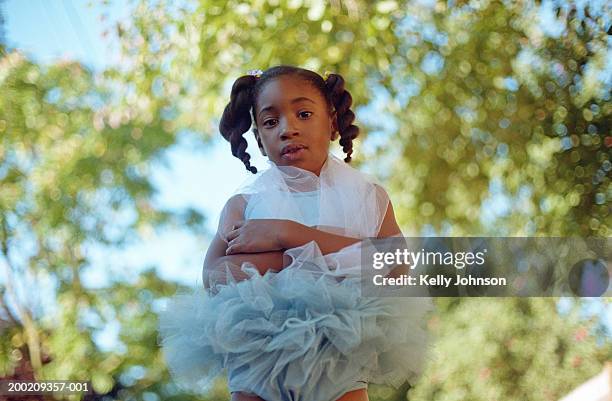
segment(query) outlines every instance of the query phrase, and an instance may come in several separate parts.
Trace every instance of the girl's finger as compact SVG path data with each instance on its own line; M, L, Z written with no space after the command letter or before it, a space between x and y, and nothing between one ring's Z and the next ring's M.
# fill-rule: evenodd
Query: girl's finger
M228 246L226 250L226 255L232 253L239 253L236 251L238 251L237 247L241 246L240 245L237 235L236 237L229 241L228 242Z
M239 230L237 229L233 229L226 234L226 240L229 242L239 236Z
M236 253L240 253L239 249L239 245L237 244L233 244L235 245L230 245L226 250L226 255L234 254Z

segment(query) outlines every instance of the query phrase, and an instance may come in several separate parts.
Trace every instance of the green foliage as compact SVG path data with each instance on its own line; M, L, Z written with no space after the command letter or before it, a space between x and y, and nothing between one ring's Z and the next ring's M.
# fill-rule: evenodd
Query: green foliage
M347 2L331 2L330 6L321 1L256 1L252 2L204 0L180 3L165 1L153 2L141 1L136 8L131 26L119 26L118 32L122 40L129 69L116 76L133 97L158 110L162 102L175 118L168 122L174 129L189 128L203 133L207 138L217 134L218 121L229 96L228 85L251 69L264 69L277 64L289 64L302 65L322 73L326 70L342 73L347 77L349 88L357 104L364 104L370 96L367 79L387 79L392 55L398 53L399 39L392 31L392 21L402 14L396 2L375 3L363 1Z
M610 168L610 125L612 110L610 102L610 80L606 85L602 78L611 74L603 70L609 53L603 15L586 17L581 24L574 11L562 11L555 22L564 28L558 39L546 36L534 22L539 9L530 3L503 6L496 1L466 4L449 11L440 3L429 13L418 7L411 8L407 15L419 16L419 22L403 32L405 46L400 51L407 56L402 64L393 63L393 79L397 82L390 91L389 111L397 118L398 130L380 147L381 158L392 158L386 173L399 200L398 213L402 223L412 231L418 230L423 221L450 235L609 235ZM513 206L495 222L479 222L493 182L501 182L503 193L512 200ZM418 87L419 93L409 98L401 92L411 85ZM423 68L427 60L440 62L439 70ZM394 145L394 153L384 151Z
M164 129L159 118L147 120L138 115L113 108L110 92L97 85L93 75L77 63L67 63L45 67L33 63L14 50L0 59L0 199L0 229L1 263L7 274L0 302L4 327L0 340L0 376L13 375L19 366L32 366L35 377L70 380L91 380L97 392L122 391L122 398L137 396L147 390L170 395L177 390L162 388L169 380L158 346L154 303L174 293L177 285L162 280L152 271L142 273L135 283L115 280L110 286L93 289L84 286L81 279L84 272L92 267L88 250L93 244L119 248L146 230L172 224L201 232L203 217L194 210L162 210L151 204L154 188L149 180L148 164L175 142L175 136ZM120 322L119 336L125 348L110 351L102 349L94 340L109 324ZM138 372L135 379L129 376L134 371Z
M549 298L523 299L469 299L445 305L448 300L440 299L439 306L444 313L431 322L431 331L438 339L431 356L432 360L419 385L409 392L410 400L438 400L442 401L461 400L519 400L524 401L557 400L572 390L578 382L585 381L599 372L603 362L612 358L611 348L598 345L592 331L595 322L579 318L579 308L575 307L565 315L560 315L556 309L556 299Z

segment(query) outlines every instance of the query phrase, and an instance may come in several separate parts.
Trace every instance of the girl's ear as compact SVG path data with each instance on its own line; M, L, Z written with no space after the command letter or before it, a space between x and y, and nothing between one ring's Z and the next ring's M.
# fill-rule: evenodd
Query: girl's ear
M252 130L254 134L258 144L258 146L262 155L267 157L267 153L266 153L260 138L257 128L253 128L253 130Z
M339 136L338 126L337 121L337 114L335 109L331 115L331 133L332 131L331 139L332 141L336 140Z

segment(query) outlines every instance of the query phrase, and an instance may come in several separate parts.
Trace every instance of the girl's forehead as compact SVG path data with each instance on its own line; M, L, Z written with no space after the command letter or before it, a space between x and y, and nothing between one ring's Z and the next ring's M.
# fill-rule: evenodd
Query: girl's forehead
M275 104L288 103L295 99L304 97L310 99L316 103L324 103L325 100L318 90L309 82L303 79L289 76L281 76L265 83L264 87L260 90L256 100L257 109L264 108Z

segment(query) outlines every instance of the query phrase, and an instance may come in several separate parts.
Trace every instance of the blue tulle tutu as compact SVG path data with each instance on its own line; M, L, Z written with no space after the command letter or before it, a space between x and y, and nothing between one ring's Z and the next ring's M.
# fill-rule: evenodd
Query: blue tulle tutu
M355 386L355 382L365 377L371 382L400 387L406 380L412 381L420 374L425 348L424 314L431 308L430 300L418 298L365 298L360 296L360 283L357 277L340 278L329 274L329 257L323 257L313 242L291 250L293 264L279 272L268 272L262 277L254 267L244 263L241 270L252 277L246 280L220 285L214 297L202 290L174 297L160 316L160 329L165 357L175 379L184 387L200 393L206 391L217 376L227 369L230 391L243 391L255 394L267 401L334 401Z

